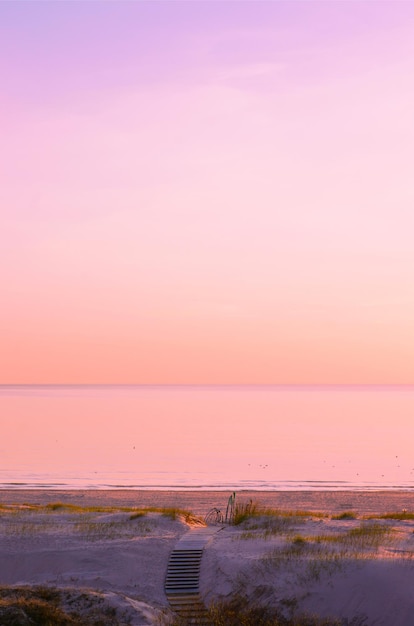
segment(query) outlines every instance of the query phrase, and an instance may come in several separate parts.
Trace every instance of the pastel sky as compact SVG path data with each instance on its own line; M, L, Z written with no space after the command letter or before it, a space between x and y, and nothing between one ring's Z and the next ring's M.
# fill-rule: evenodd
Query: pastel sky
M274 2L0 2L0 335L0 382L9 383L414 383L414 2L302 1Z

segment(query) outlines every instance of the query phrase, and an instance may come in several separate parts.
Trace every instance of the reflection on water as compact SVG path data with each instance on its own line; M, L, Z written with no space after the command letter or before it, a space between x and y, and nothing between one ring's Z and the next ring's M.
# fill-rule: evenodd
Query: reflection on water
M111 488L233 490L340 490L411 489L414 484L414 463L410 452L414 433L414 386L344 386L340 387L308 386L50 386L37 386L0 386L0 408L3 436L0 445L0 485L4 488Z

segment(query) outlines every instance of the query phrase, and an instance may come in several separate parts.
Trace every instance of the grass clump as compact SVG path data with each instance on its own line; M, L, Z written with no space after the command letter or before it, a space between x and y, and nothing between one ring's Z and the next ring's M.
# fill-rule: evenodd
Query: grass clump
M394 520L402 521L407 520L414 520L414 512L403 511L401 512L391 512L379 515L371 516L367 516L366 519L371 519Z
M104 513L127 512L132 512L138 509L135 507L123 507L101 506L84 506L86 507L68 503L57 502L53 503L50 503L44 506L37 507L40 512L43 509L49 512L56 512L54 511L73 513Z
M350 529L346 532L320 535L307 535L297 534L287 538L285 544L277 546L260 559L261 566L266 570L278 570L282 568L296 576L299 582L303 584L313 581L318 581L324 575L330 575L343 568L345 564L351 560L375 559L379 549L389 538L393 533L393 529L386 525L365 523Z
M179 509L180 508L171 507L167 507L169 508L164 508L159 510L162 516L169 518L172 520L176 520L179 516L183 516L185 518L190 516L192 514L188 511Z
M350 529L343 537L344 543L356 549L364 550L365 549L375 550L394 532L391 528L385 525L375 523L373 524L363 524L355 528Z
M292 544L298 547L301 547L306 545L307 541L307 539L303 536L299 534L297 535L295 535L292 539Z
M262 517L279 518L286 518L294 520L306 518L325 518L329 517L328 514L316 511L300 510L285 510L262 507L253 501L251 500L248 502L236 504L233 519L233 524L238 525L249 519Z
M129 520L132 521L132 520L141 518L146 516L148 512L140 510L142 511L137 511L133 513L129 516Z
M66 599L65 593L53 588L43 587L0 587L0 626L120 626L120 622L116 617L116 612L112 607L104 606L101 599L86 597L84 593L82 614L70 611L64 607Z
M294 518L317 518L321 519L329 517L328 514L322 512L305 510L280 510L270 509L264 514L271 515L278 515L283 517Z
M208 611L208 617L213 626L341 626L340 622L335 619L323 619L313 616L304 616L287 618L276 608L251 604L248 600L242 597L238 597L228 602L223 602L212 606Z
M371 552L376 550L393 534L393 529L381 524L360 524L362 525L350 529L346 532L309 536L306 537L306 541L310 543L324 544L339 544L345 549L348 556L357 557L362 556L365 550Z
M343 553L335 549L331 549L308 541L304 538L300 537L280 548L276 548L260 559L261 566L270 571L282 569L289 572L297 577L298 581L302 584L306 584L312 581L319 581L323 574L330 575L343 567Z
M334 520L353 520L357 519L357 515L355 511L345 511L337 515L333 515L331 519Z
M243 540L254 539L261 539L268 540L275 536L286 534L296 525L296 518L276 517L266 516L256 520L253 518L248 519L243 526L244 531L234 538Z
M193 518L198 519L191 511L174 507L144 507L146 508L134 509L130 509L136 513L135 517L139 517L139 514L144 515L151 513L157 513L172 520L183 519L186 521Z
M243 522L252 517L258 517L260 514L260 510L257 504L251 500L246 503L237 503L235 507L233 518L233 525L239 525Z
M195 516L190 511L174 507L123 507L101 506L89 506L83 507L78 505L60 502L50 503L44 506L30 506L36 510L49 512L86 513L109 513L126 512L131 514L130 520L147 515L149 513L158 513L173 520L180 518L188 519Z
M183 509L172 507L165 507L161 508L155 507L147 507L149 508L141 509L131 514L130 519L131 520L147 515L149 513L157 513L174 521L178 519L183 521L189 524L193 523L204 524L200 518L196 516L190 511Z
M130 524L130 519L123 521L99 521L81 520L73 525L73 531L82 539L90 541L109 541L107 540L131 539L139 535L144 536L150 533L153 529L153 520L139 519L136 524Z
M229 600L219 602L212 605L207 609L207 621L212 626L347 626L342 622L334 618L322 618L315 616L307 615L286 617L283 612L276 608L252 603L243 596L238 595ZM187 622L182 618L177 617L173 623L169 622L170 626L186 626Z
M55 502L57 503L53 503L47 504L45 508L50 511L55 511L63 509L67 509L71 510L79 508L74 505L65 504L60 502Z

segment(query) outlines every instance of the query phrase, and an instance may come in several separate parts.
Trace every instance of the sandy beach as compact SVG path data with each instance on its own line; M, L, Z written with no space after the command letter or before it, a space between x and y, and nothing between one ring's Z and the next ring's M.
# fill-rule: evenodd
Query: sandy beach
M288 616L306 614L343 620L337 623L370 626L412 626L414 610L414 522L408 514L414 510L414 494L407 492L247 492L236 495L241 505L253 502L259 507L278 509L278 514L248 517L239 525L225 525L210 538L203 552L200 575L200 592L207 606L238 596L252 603L276 607ZM61 590L63 606L78 613L86 624L96 610L105 624L129 624L133 626L168 623L169 604L163 588L169 556L178 540L193 527L190 520L153 511L142 514L137 509L172 507L190 510L202 519L213 506L225 510L228 494L223 492L92 491L2 490L0 494L0 585L13 588L40 586ZM384 513L396 513L392 518L385 518Z
M56 502L61 502L83 506L175 507L191 510L194 514L204 516L213 507L225 508L230 493L225 491L189 490L184 491L119 489L96 490L0 489L0 504L46 504ZM238 491L236 499L246 501L251 499L266 507L289 509L303 509L311 511L325 511L335 515L351 508L361 515L383 513L390 511L414 510L414 491L383 490L385 491Z

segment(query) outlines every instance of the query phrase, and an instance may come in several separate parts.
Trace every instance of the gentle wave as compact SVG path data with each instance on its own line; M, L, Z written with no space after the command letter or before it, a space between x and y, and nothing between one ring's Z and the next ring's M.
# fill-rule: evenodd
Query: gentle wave
M7 437L0 446L0 489L49 489L204 490L311 491L412 490L414 486L414 467L411 442L414 436L414 387L409 385L37 385L0 385L0 413L6 419Z
M0 480L0 489L15 490L35 489L50 490L153 490L191 491L193 490L210 491L343 491L414 491L414 486L410 483L403 482L398 484L371 482L323 481L295 481L291 480L277 481L244 480L238 481L195 481L184 478L180 480L147 481L143 482L131 480L100 480L90 477L84 476L65 480L52 480L45 477L28 478L27 480Z

